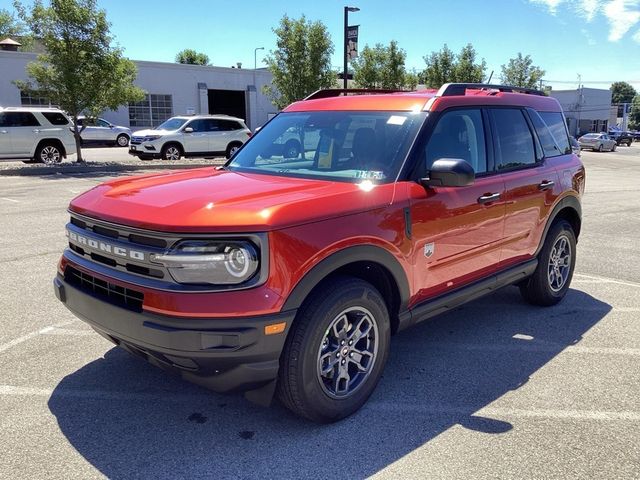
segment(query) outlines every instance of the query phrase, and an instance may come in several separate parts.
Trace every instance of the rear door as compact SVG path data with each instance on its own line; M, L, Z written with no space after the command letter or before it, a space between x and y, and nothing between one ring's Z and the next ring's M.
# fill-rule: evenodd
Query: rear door
M1 129L8 131L11 138L12 149L12 153L18 156L30 156L42 136L41 131L42 129L40 123L32 112L4 112L6 126Z
M505 207L504 194L505 188L503 178L492 171L491 146L486 114L479 108L449 109L440 116L427 143L417 149L427 172L434 161L440 158L461 158L471 164L477 176L473 184L465 187L434 187L426 189L416 182L408 183L410 202L411 233L414 244L413 256L414 278L418 289L417 302L472 282L498 269L503 238Z
M10 127L9 119L6 113L0 111L0 157L5 158L10 158L14 153L14 149L12 141L12 129L8 127Z
M538 247L550 210L558 194L559 184L556 171L550 159L554 156L570 152L570 147L564 147L562 152L557 147L548 129L534 110L530 112L536 116L531 116L525 109L515 108L491 108L489 114L494 134L495 168L504 181L505 187L504 199L506 207L504 229L504 243L501 255L501 267L517 264L532 257ZM536 124L540 133L540 139L536 133ZM545 150L549 153L545 157Z

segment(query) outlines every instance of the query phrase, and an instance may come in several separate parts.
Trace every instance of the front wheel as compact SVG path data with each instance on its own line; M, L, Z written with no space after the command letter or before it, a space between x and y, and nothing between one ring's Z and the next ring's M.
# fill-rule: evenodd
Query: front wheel
M617 144L614 144L611 149L612 152L615 152L617 147Z
M603 144L600 144L598 147L598 152L602 152L604 151Z
M296 317L282 353L278 384L278 396L284 405L298 415L319 423L330 423L348 416L356 411L366 402L378 383L388 356L390 337L390 323L387 308L379 292L370 284L357 278L340 277L327 282L308 298Z
M162 159L167 160L179 160L181 156L181 150L176 144L170 144L163 147L161 154Z
M550 306L556 304L562 300L569 288L574 270L576 258L576 238L572 227L566 220L561 220L553 224L547 235L544 245L538 256L538 266L530 278L519 285L520 291L525 300L532 304L544 306Z

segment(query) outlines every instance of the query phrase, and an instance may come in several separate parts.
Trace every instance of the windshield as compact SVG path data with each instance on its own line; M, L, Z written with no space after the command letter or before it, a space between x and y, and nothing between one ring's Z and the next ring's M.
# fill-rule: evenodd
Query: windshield
M426 117L426 113L362 111L358 112L336 111L282 113L267 124L239 151L228 167L233 170L308 178L320 178L350 182L365 180L377 181L382 183L395 180L405 157L421 125Z
M592 134L587 134L583 136L586 138L599 138L600 136L599 134L595 134L591 133Z
M183 126L187 121L186 119L176 118L171 118L154 128L157 130L176 130Z

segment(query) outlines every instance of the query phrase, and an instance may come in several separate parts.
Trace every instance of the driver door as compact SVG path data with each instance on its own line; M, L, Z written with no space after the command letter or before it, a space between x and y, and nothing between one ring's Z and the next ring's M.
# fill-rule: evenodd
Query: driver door
M210 132L208 130L209 126L206 119L194 119L185 125L183 129L183 140L185 151L185 153L202 153L210 151L209 142ZM190 132L185 132L184 129L191 127L194 131Z

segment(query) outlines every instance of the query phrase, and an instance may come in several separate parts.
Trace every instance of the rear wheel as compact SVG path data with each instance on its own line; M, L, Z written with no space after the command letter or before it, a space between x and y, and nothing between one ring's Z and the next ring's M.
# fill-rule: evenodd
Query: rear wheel
M51 165L62 161L62 153L60 149L57 145L50 143L44 143L37 148L35 155L35 161L43 163L47 165Z
M340 276L312 293L299 312L288 336L281 358L278 386L278 396L285 406L298 415L320 423L334 422L355 412L365 403L377 385L388 356L390 336L390 323L386 306L380 294L371 284L359 279Z
M116 144L121 147L125 147L128 145L129 141L129 137L125 134L119 134L116 140Z
M241 143L237 142L233 142L228 145L226 151L226 158L229 159L237 152L242 145Z
M560 220L552 225L547 235L543 247L538 256L538 265L532 276L527 280L519 284L520 291L525 300L532 304L544 306L554 305L563 299L569 287L575 267L576 255L576 240L574 230L566 220Z
M611 151L613 152L616 151L617 145L618 144L613 144Z
M283 156L286 158L297 158L299 155L301 150L300 143L293 139L286 142L284 148Z

